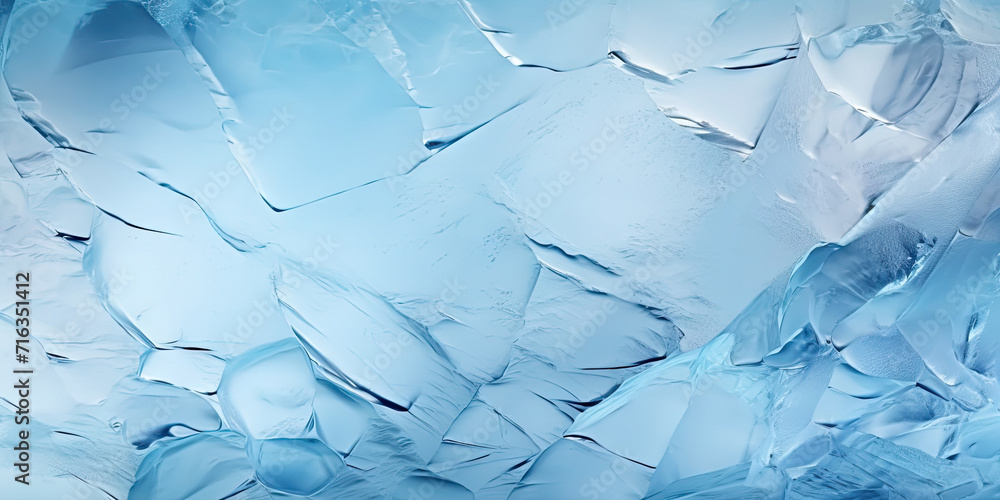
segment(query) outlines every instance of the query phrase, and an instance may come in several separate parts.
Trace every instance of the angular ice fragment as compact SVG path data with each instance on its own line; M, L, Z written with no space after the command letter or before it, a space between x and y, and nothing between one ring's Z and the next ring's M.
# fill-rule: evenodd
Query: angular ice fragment
M927 93L936 79L941 68L944 55L943 40L929 28L918 31L909 36L897 34L880 25L817 38L810 43L810 59L829 90L851 103L863 113L886 123L894 123L914 109Z
M437 498L449 500L474 500L475 497L472 492L458 484L450 481L429 475L413 475L401 481L390 500L408 500L416 498Z
M982 241L958 235L942 257L911 305L897 321L897 327L931 372L949 385L971 382L967 368L961 362L967 357L970 332L986 309L1000 297L1000 243ZM976 405L986 403L977 397L977 401Z
M913 349L895 326L884 331L874 332L856 339L839 351L848 364L862 373L876 377L905 381L916 382L924 370L924 363L920 356Z
M166 234L177 235L193 232L193 227L179 216L181 207L193 211L197 210L196 205L158 186L140 174L120 164L91 155L76 153L63 153L62 169L66 177L92 206L130 226ZM164 211L168 206L175 209Z
M838 364L834 370L829 382L829 387L835 389L841 393L862 399L872 399L886 395L906 385L894 380L870 376L866 375L846 364Z
M657 465L649 487L654 488L671 483L676 480L725 468L748 460L766 434L759 404L752 401L733 387L726 387L726 383L738 386L738 382L722 379L705 381L701 385L713 384L699 394L697 390L688 403L685 413L677 425L665 454ZM761 389L747 387L753 393Z
M754 398L766 389L772 369L765 367L734 370L726 362L732 343L731 337L723 335L696 351L671 358L632 378L610 397L583 415L566 431L566 435L584 437L615 453L650 467L656 467L663 480L671 481L746 461L763 439L763 402ZM642 422L654 418L658 424L646 426L643 433L619 432L626 422ZM720 438L720 429L724 429L729 439Z
M888 23L843 30L812 39L808 43L809 60L827 89L845 100L865 116L936 143L952 132L973 110L979 102L978 79L975 57L960 44L945 38L930 28L917 25L913 27Z
M313 424L319 438L330 448L344 455L349 455L361 439L374 426L378 425L375 421L379 418L371 404L331 383L320 378L313 404Z
M751 464L748 462L719 470L675 481L666 485L658 485L651 488L643 500L678 500L683 499L694 500L700 498L716 498L720 499L737 498L744 500L763 500L769 497L769 491L765 488L760 488L748 481Z
M783 64L760 63L738 68L720 67L699 68L675 79L664 81L650 79L645 82L646 89L654 101L666 115L680 125L689 128L700 137L718 145L747 155L754 148L775 105L782 85L788 75L789 65ZM741 88L760 99L746 100L745 94L728 92L733 88Z
M779 338L778 325L779 318L777 305L780 301L787 283L787 274L784 273L775 278L774 282L752 301L746 308L723 332L734 332L734 342L729 361L736 366L758 364L766 356L783 345Z
M304 349L293 338L264 345L246 352L228 362L219 389L219 399L228 421L246 435L255 439L284 438L298 437L306 431L313 414L313 401L317 388L311 362Z
M40 220L58 234L82 240L89 239L96 210L93 205L83 200L77 193L67 186L59 186L46 196L45 203L35 211Z
M796 13L803 38L807 41L812 38L823 36L841 30L848 30L862 26L875 25L893 21L899 14L908 0L891 0L876 2L872 2L865 0L839 0L834 2L823 0L796 0Z
M522 468L524 463L542 451L529 434L537 428L539 423L552 423L551 416L540 412L547 410L543 404L552 402L537 397L523 406L515 406L513 401L502 400L496 403L500 410L483 401L494 399L482 394L466 407L443 436L441 445L428 465L430 469L477 492L505 474ZM524 418L526 413L532 413L536 410L532 418ZM504 415L501 411L511 412L511 416Z
M424 128L424 146L437 151L524 102L528 95L550 76L546 70L515 68L500 55L491 43L476 26L462 7L471 5L448 1L400 2L395 0L367 1L323 1L337 27L357 45L348 49L353 52L369 51L379 60L388 73L394 77L418 105ZM430 152L416 146L408 155L402 156L388 173L400 175L417 166ZM516 20L521 23L527 3L523 3L515 10L489 9L505 15L517 12ZM601 54L603 58L606 44L601 36Z
M207 352L182 349L150 349L140 358L139 377L145 380L163 382L203 394L215 394L220 383L225 365L225 361Z
M566 262L542 256L544 264L557 270L544 269L540 274L525 316L528 333L517 340L517 345L530 350L561 369L596 370L636 367L665 357L677 348L677 344L682 335L679 329L669 321L655 315L648 309L612 295L589 290L574 281L581 278L592 284L601 278L578 274L579 268L570 268Z
M250 446L251 460L256 471L256 476L265 486L281 492L305 496L318 494L340 475L346 467L343 458L320 441L312 439L266 439L261 441L252 441Z
M780 348L763 358L763 362L771 366L779 368L788 369L801 368L811 361L817 355L820 350L815 333L809 325L805 326L794 336Z
M338 378L397 408L409 408L431 381L446 376L449 365L438 344L428 337L426 330L371 292L348 285L303 277L298 286L281 285L278 290L285 316L291 327L317 360L319 366Z
M941 12L959 34L970 41L986 44L1000 44L1000 6L994 0L941 0Z
M657 105L679 124L692 128L705 139L746 154L754 148L770 115L791 68L790 60L795 58L798 50L799 36L792 0L743 1L715 0L693 3L680 1L626 0L617 3L612 20L609 51L624 70L643 78L648 91ZM726 91L734 88L745 89L747 93Z
M560 498L568 495L586 498L609 498L635 500L643 499L652 468L615 454L589 441L578 439L561 439L551 446L533 463L531 468L508 498L512 500L530 500L542 498Z
M194 498L228 498L241 491L253 480L254 472L245 452L243 437L233 432L224 431L213 433L202 433L170 442L167 446L155 449L145 457L135 474L136 480L129 492L129 500L140 500L153 498L169 500L186 500Z
M817 247L800 264L790 279L787 294L782 304L780 330L783 341L790 338L808 322L821 339L828 339L836 333L839 324L886 288L900 286L918 269L931 246L924 235L910 227L894 222L877 231L865 234L845 245L832 244ZM832 337L836 346L846 345L846 333Z
M500 4L483 0L461 0L462 5L479 28L502 55L514 64L520 66L539 66L558 71L566 71L576 69L604 60L607 56L609 20L615 5L615 0L588 1L584 0L519 0Z
M965 216L959 229L961 235L991 242L1000 241L1000 173L994 173L979 194L974 203Z
M861 433L841 435L836 448L814 467L789 483L787 491L790 498L824 498L836 495L842 498L853 498L866 495L877 495L888 498L963 498L981 488L982 482L977 472L969 467L958 465L951 461L930 457L915 450Z
M284 316L309 353L314 358L322 376L397 412L392 415L394 423L404 427L423 452L430 454L440 441L440 436L474 393L474 385L455 369L450 359L450 351L429 335L426 328L403 314L392 305L370 291L340 280L323 277L310 278L300 275L300 281L280 285L279 290ZM462 341L483 343L476 336L472 336Z
M112 426L118 428L127 442L139 449L145 449L155 441L163 438L189 435L200 432L220 430L222 423L220 417L209 402L196 394L170 385L129 380L124 380L118 387L106 404L114 414Z
M408 157L420 141L422 128L416 105L372 54L362 51L330 22L327 14L316 2L295 0L278 8L266 1L247 0L226 11L231 17L219 19L212 8L203 9L187 30L174 30L177 41L204 61L204 75L222 94L215 96L226 117L225 131L231 142L232 152L268 205L277 210L287 210L382 178L396 169L399 157ZM331 148L337 150L337 155L318 154Z
M142 4L123 1L110 1L88 13L74 31L60 62L60 69L64 71L87 65L140 53L174 49L175 47L169 37L145 11Z
M181 236L133 228L107 216L95 226L93 239L84 256L84 267L93 281L102 304L125 329L147 347L211 349L225 355L239 353L251 346L288 337L292 332L281 318L267 266L236 250L205 224L200 230ZM186 314L176 314L175 310L185 310ZM160 265L148 265L153 260ZM197 288L191 283L202 283Z
M660 2L649 0L628 0L618 2L613 16L610 49L636 68L642 68L666 78L677 78L704 67L740 67L774 64L788 57L786 51L795 49L799 37L793 2L786 0L740 1L720 0L692 3L675 0Z

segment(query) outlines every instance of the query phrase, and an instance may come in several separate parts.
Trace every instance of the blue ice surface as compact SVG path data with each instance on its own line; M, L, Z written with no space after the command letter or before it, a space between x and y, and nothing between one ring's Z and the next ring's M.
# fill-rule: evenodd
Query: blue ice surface
M1000 6L991 0L218 0L20 0L0 5L2 76L0 84L0 276L9 291L16 271L32 273L32 485L0 485L2 498L149 499L391 498L396 499L1000 498L1000 325L989 315L1000 294ZM6 382L0 389L0 443L16 446L16 394ZM3 292L0 319L13 329L15 295ZM11 373L14 357L3 353L0 371Z

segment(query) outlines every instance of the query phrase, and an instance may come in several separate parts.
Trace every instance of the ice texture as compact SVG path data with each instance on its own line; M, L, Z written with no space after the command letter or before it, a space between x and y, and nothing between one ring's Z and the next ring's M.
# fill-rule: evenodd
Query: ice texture
M1000 323L989 315L1000 299L1000 9L992 0L217 0L19 0L0 3L0 269L0 323L15 327L14 274L31 272L30 364L4 350L0 371L31 367L31 485L12 483L17 467L5 460L0 498L35 499L397 499L1000 498ZM9 451L19 441L17 380L0 388L0 442Z

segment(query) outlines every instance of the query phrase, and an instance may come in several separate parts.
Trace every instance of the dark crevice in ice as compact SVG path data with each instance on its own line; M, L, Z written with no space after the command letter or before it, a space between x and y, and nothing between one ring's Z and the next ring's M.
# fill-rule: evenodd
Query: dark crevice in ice
M54 146L85 152L85 151L72 147L69 140L65 135L58 131L54 124L42 116L40 112L40 104L32 94L26 91L12 87L9 87L10 94L14 101L23 120L44 138L48 142Z
M45 353L48 359L56 363L61 363L74 361L70 358L57 354L45 351Z
M165 235L176 236L181 237L182 235L165 231L162 231L141 226L131 223L125 220L121 217L100 207L97 207L99 210L112 218L119 221L128 226L137 229Z
M624 369L633 368L660 361L665 359L669 356L667 355L660 356L638 361L634 363L626 365L619 366L605 367L587 367L581 369L585 370L619 370Z
M522 100L505 109L492 118L474 127L460 135L446 141L430 141L424 145L426 148L433 151L438 152L466 137L488 124L518 107L524 104L527 100ZM400 175L405 175L411 172L419 165L425 162L429 157L417 163L413 168ZM397 176L389 176L392 177L399 177ZM384 180L384 178L378 180Z
M96 153L69 145L64 146L56 146L56 149L63 149L76 152L87 154L92 156L96 156Z
M80 438L91 442L93 441L85 436L75 433L67 431L59 430L54 430L53 433L57 434L70 436Z
M445 438L441 440L444 443L454 444L471 447L485 449L497 449L493 446L487 446L479 444L457 440L449 438Z
M105 494L109 498L115 500L119 498L112 494L103 488L92 483L69 471L65 471L64 473L69 475L86 484L100 491Z
M226 232L221 228L210 214L192 197L168 183L155 180L146 173L142 172L138 172L139 175L155 183L160 186L188 199L197 206L205 216L214 231L231 247L239 252L244 253L250 252L253 247L244 240L231 235Z
M595 66L604 62L607 59L602 59L592 63L569 69L558 69L543 65L526 63L512 63L516 66L523 68L534 68L547 70L556 73L566 73L581 70ZM509 56L506 60L510 60ZM611 54L609 54L610 59Z
M625 54L620 51L610 51L609 56L612 60L616 60L620 63L621 67L629 73L639 77L671 85L675 83L673 79L649 69L643 67L631 61ZM677 76L693 72L694 70L689 70Z
M374 399L380 404L395 411L404 412L408 412L409 408L401 405L391 400L380 395L374 390L364 385L357 383L353 378L338 370L331 363L327 362L319 363L326 359L321 352L300 332L293 326L290 326L293 333L314 362L314 365L319 367L324 372L336 378L339 382L347 385L357 391L361 392ZM306 324L310 324L301 314L288 304L279 299L279 304L284 307L301 321Z
M530 459L525 459L518 463L508 468L506 472L511 472L516 470L530 463L531 459L529 458Z
M557 251L563 256L573 261L596 267L603 271L611 274L620 278L620 273L607 266L602 264L591 258L583 254L572 254L566 251L557 244L548 244L542 243L527 235L525 235L530 242L540 247L553 249ZM565 273L557 269L550 269L554 272L568 279L575 281L572 276ZM590 288L585 288L591 291L596 291Z
M738 66L722 66L722 69L733 70L740 70L762 68L797 58L798 47L786 49L789 52L782 57L769 61L750 65Z
M101 8L85 15L75 29L59 64L59 70L66 72L78 68L118 58L176 49L174 44L160 26L145 10L142 4L122 1L106 2ZM135 15L139 11L143 15Z
M275 212L283 212L303 207L337 196L384 181L396 178L405 177L416 170L420 166L424 164L435 155L493 121L516 108L526 101L521 101L506 109L487 121L475 127L455 138L447 141L431 141L425 144L426 149L433 151L430 155L414 164L411 168L399 174L381 177L358 185L323 196L301 204L285 208L279 208L271 204L258 189L258 194L271 210Z
M416 163L406 171L399 174L381 177L353 187L336 192L296 206L282 209L272 206L265 198L264 200L273 211L278 212L282 212L303 207L336 196L343 194L377 183L391 179L405 177L412 173L420 166L424 164L434 156L464 138L524 103L524 101L520 101L501 112L491 119L448 141L431 141L425 144L425 147L433 153Z
M652 466L619 454L607 449L595 440L587 436L578 434L565 434L563 438L589 443L610 454L622 459L644 467L648 469L656 469L655 465Z
M55 236L60 238L64 238L69 240L86 243L90 240L90 237L83 237L62 232L56 230Z

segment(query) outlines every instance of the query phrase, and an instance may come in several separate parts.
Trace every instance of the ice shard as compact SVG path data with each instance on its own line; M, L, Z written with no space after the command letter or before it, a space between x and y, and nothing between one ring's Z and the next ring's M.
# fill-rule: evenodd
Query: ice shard
M1000 9L995 3L985 0L942 0L941 5L941 11L944 16L952 25L957 33L971 41L986 44L1000 44Z
M604 498L627 499L1000 498L1000 302L1000 10L988 0L554 0L493 2L482 0L20 0L0 3L0 320L6 333L0 345L0 444L14 460L3 460L0 497L16 499L477 499Z
M625 70L642 77L647 90L660 109L682 126L688 127L710 141L744 153L754 148L771 114L779 93L799 49L799 34L794 15L794 3L787 0L740 1L722 0L696 3L628 0L616 4L608 52ZM742 89L738 93L727 89Z

